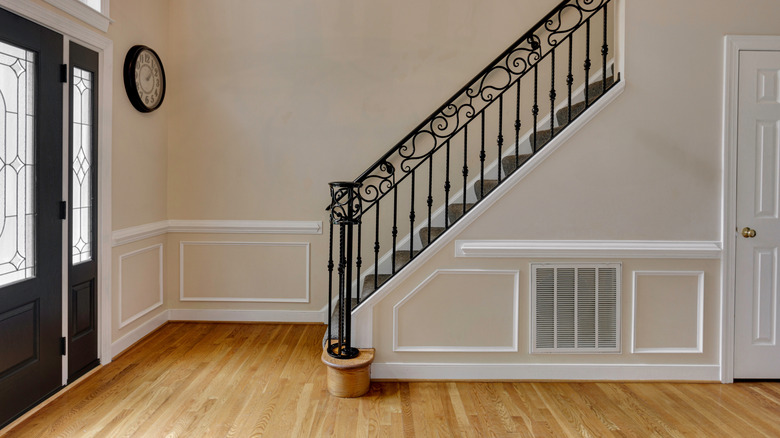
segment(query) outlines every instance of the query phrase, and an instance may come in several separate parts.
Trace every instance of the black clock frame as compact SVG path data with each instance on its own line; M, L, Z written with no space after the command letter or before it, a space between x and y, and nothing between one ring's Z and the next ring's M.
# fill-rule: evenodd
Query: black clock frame
M132 104L138 111L146 113L151 112L160 107L164 99L166 90L166 78L163 64L158 54L152 49L143 45L134 45L128 52L125 58L123 74L125 89L129 99ZM161 75L161 95L159 100L155 106L151 107L147 106L141 99L138 94L135 77L135 68L140 53L147 49L157 60L160 67Z

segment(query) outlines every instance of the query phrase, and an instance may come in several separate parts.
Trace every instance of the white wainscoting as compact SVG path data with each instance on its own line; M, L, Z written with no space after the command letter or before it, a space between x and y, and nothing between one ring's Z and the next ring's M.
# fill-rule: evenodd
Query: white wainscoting
M310 242L254 242L232 241L181 241L179 254L180 260L180 301L220 302L264 302L287 303L308 303L310 299ZM203 260L204 254L198 255L204 264L188 267L185 248L199 247L213 248L214 256L209 260ZM209 275L196 285L201 288L205 284L211 286L210 294L202 293L192 293L197 287L188 286L187 277L205 272L211 265L219 267L208 271ZM231 261L223 259L227 257L226 249L235 249L235 256L248 257L248 248L255 248L251 267L237 264L247 259L239 257ZM294 273L286 279L299 284L287 284L280 288L278 283L285 279L278 274L285 271ZM280 289L299 289L295 295L285 294L274 295L273 287ZM289 248L300 248L300 253L291 258ZM269 251L276 248L281 250L273 256ZM221 256L216 254L218 247L223 247ZM227 289L221 294L213 294L218 290ZM278 263L285 264L284 269L279 269ZM258 287L266 290L260 296Z
M519 270L444 269L435 271L393 307L393 350L399 352L518 352L519 300ZM437 288L434 283L451 276L461 277L466 276L481 277L481 282L470 288ZM426 306L424 302L421 308L416 310L417 315L410 321L402 321L404 310L413 306L416 297L424 297L433 293L436 298L430 298L435 304ZM423 338L433 336L428 341L432 345L425 345L425 341L414 345L403 345L400 332L402 328L413 331ZM467 340L468 345L446 342L444 338L455 336L461 340L468 339L468 333L459 333L463 328L479 326L482 334L477 339ZM484 285L485 277L509 276L508 290L498 290ZM413 323L418 322L429 329L411 327ZM502 344L495 341L498 337L509 341ZM461 285L469 279L458 279ZM443 318L434 320L436 314ZM491 330L496 332L492 334L485 334ZM449 295L460 293L457 297ZM415 313L413 307L409 312ZM434 333L438 330L444 333Z
M118 306L120 321L119 327L122 328L153 311L163 305L164 289L164 269L163 244L157 244L120 255L118 261ZM140 287L149 287L153 282L157 289L153 294L145 293L140 293L130 285L126 285L125 282L131 280L144 278L149 279L151 273L147 272L133 272L124 265L131 259L136 259L144 256L156 256L157 260L151 264L157 265L158 270L153 281L148 284L144 284ZM141 306L147 306L130 315L126 316L124 312L126 308L125 299L131 299L134 301L146 296L153 296L157 299L148 303L141 303ZM138 307L137 303L134 307Z
M659 354L676 353L703 353L704 313L704 271L676 271L667 270L663 271L633 271L631 353L655 353ZM639 283L641 277L646 277L650 280L663 280L667 276L665 285L647 286L648 290L640 290ZM656 345L642 345L638 340L643 330L661 339L653 341ZM643 307L637 306L639 294L648 297ZM679 345L680 339L689 338L694 342L690 345ZM681 324L688 325L687 332L673 329ZM672 329L665 341L662 331ZM647 319L657 322L658 326L654 327ZM639 318L644 322L641 326L637 324ZM687 282L684 277L689 277ZM676 279L678 284L674 286ZM643 316L639 313L648 314Z
M455 257L464 257L529 258L533 257L544 258L653 258L676 259L716 259L720 258L722 250L720 243L712 241L638 241L616 240L488 240L457 240L455 244Z

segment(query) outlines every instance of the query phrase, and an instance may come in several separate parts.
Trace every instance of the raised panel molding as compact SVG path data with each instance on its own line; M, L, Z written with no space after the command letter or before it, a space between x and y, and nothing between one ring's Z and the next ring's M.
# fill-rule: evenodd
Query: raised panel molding
M633 271L632 298L632 316L631 339L631 353L653 353L657 354L680 353L703 353L704 315L704 271ZM655 347L637 347L637 312L638 278L643 276L662 276L673 277L688 276L696 278L696 313L695 332L696 345L692 347L679 347L673 346L665 347L661 346Z
M116 247L137 241L169 233L196 233L219 234L306 234L313 235L322 234L322 221L261 221L225 220L166 220L117 230L112 233L112 245Z
M119 257L118 280L118 308L120 321L119 328L122 328L144 316L163 305L164 287L163 244L158 244L143 248L124 254ZM123 317L122 303L124 290L123 285L123 275L124 271L123 264L128 258L140 255L151 251L157 251L159 260L159 273L158 286L159 284L158 300L139 312L125 319Z
M511 270L450 269L442 269L435 271L394 306L393 311L393 351L402 352L518 352L519 299L519 271ZM399 344L399 315L403 308L415 295L419 294L437 278L445 275L480 275L484 276L507 275L512 277L512 302L505 305L512 306L511 343L507 345L483 345L443 346L439 345L421 346L405 346ZM485 325L489 326L491 321L487 321ZM475 298L480 295L475 293ZM489 341L491 337L485 337Z
M180 301L221 302L264 302L287 303L308 303L310 300L310 243L306 242L262 242L228 241L181 241L179 252L179 266L180 292L179 297ZM295 275L301 275L305 280L305 287L304 296L299 298L269 297L257 297L255 298L231 296L186 296L185 273L185 246L222 246L235 247L250 246L287 248L292 247L302 247L305 251L305 260L302 267L302 272Z
M455 245L455 257L466 257L526 258L535 257L564 258L654 258L677 259L717 259L721 257L721 246L719 242L711 241L658 241L604 240L456 240Z

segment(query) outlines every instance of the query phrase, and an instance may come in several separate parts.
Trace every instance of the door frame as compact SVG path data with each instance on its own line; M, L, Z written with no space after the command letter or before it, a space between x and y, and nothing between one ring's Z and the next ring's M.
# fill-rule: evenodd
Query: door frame
M721 238L723 249L721 264L721 322L720 375L722 383L731 383L734 379L734 348L736 276L736 226L737 145L739 70L739 52L744 51L780 51L780 36L739 36L727 35L724 39L724 75L722 147L723 151L722 194L722 221Z
M98 163L98 248L99 260L97 285L98 289L98 353L102 365L112 362L111 347L112 326L111 261L112 257L111 238L112 223L111 190L112 185L111 170L113 81L113 41L81 24L28 0L0 0L0 7L12 12L63 35L63 49L64 59L68 60L70 41L75 42L99 53L98 86L98 147L100 159ZM68 148L68 118L63 116L63 182L69 177ZM63 315L67 315L68 257L63 256L63 279L62 289ZM63 386L67 384L67 356L63 356L62 379ZM67 246L68 236L67 220L63 222L64 251L71 251ZM63 87L64 99L64 110L69 111L68 87ZM62 336L67 336L67 317L62 317ZM62 194L62 200L68 199L67 183Z

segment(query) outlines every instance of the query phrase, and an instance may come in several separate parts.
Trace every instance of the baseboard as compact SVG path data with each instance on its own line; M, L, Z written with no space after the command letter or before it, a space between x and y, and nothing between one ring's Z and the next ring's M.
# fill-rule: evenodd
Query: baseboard
M320 310L304 311L274 310L237 310L215 309L170 309L169 321L196 321L229 322L268 322L291 323L323 323L323 314Z
M471 363L376 363L372 364L371 379L426 380L527 380L531 381L550 380L586 381L720 381L720 367L716 365L654 364L497 364Z
M131 346L169 321L169 310L163 310L155 316L142 324L138 327L132 330L126 335L111 344L111 355L112 359Z

